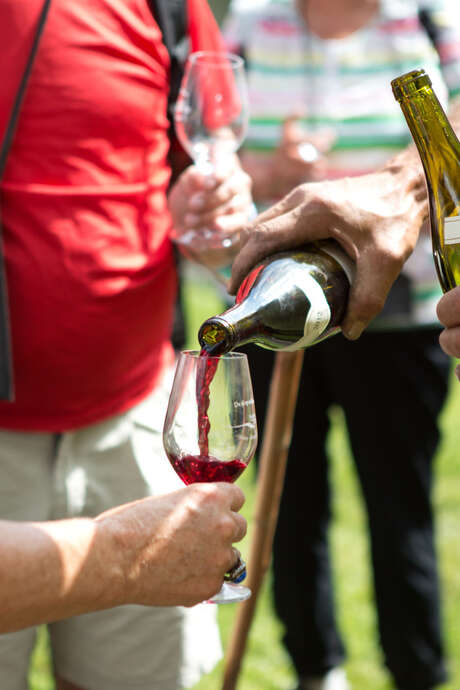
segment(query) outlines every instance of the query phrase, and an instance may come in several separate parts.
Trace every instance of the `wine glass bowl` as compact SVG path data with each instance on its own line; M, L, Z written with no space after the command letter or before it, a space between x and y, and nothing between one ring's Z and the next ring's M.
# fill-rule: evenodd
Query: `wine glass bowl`
M257 427L252 386L247 357L244 353L233 352L217 357L202 355L197 351L183 351L179 356L163 429L163 445L171 465L184 483L223 481L233 482L240 476L254 455L257 445ZM251 592L244 587L224 582L224 601L237 601L247 598ZM217 596L212 598L212 602L221 603Z
M208 51L194 52L188 57L174 113L176 131L179 141L198 167L206 174L212 173L216 163L225 163L229 156L237 151L245 137L248 123L248 98L243 59L237 55Z

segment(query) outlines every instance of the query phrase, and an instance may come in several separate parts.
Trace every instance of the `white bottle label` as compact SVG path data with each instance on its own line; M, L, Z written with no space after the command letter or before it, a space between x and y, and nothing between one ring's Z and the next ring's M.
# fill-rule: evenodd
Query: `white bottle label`
M312 276L301 269L296 272L295 281L297 287L303 291L311 306L310 307L304 328L304 335L294 343L281 349L284 351L293 351L304 348L310 345L321 335L328 325L331 317L331 310L324 294L323 290L319 284ZM289 278L292 280L292 273Z
M444 218L444 242L446 245L453 244L460 244L460 216L453 216Z
M311 304L305 324L303 337L294 343L282 349L284 351L293 351L307 347L315 342L323 333L329 324L331 317L331 311L323 290L317 281L310 275L303 270L298 270L297 285L304 293ZM351 285L355 277L356 267L354 262L337 242L333 241L326 241L321 243L321 250L333 257L341 265Z

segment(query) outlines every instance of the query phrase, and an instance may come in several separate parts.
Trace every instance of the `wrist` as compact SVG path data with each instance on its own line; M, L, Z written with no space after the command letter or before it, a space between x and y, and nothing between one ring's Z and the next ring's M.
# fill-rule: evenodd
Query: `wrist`
M108 607L134 603L132 580L132 564L135 560L133 552L133 543L136 543L129 531L122 526L116 516L110 516L95 519L96 529L94 542L97 543L96 553L97 561L94 565L95 574L101 571L102 575L101 597L107 596L107 601L103 602Z

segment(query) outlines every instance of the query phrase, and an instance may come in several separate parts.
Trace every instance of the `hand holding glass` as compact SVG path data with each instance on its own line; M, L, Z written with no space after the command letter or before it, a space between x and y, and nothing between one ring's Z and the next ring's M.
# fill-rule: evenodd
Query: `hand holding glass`
M166 453L173 467L184 483L224 481L234 482L254 455L257 445L257 428L252 386L247 358L244 353L231 353L218 357L200 356L200 352L187 351L180 353L170 397L163 430L163 442ZM241 585L225 581L220 592L209 600L214 603L224 603L243 600L250 596L250 589Z
M205 175L210 175L218 169L223 170L228 167L245 136L248 124L248 102L246 78L243 59L236 55L209 51L191 53L188 58L175 110L175 125L178 138L183 147L194 161L197 168ZM199 261L200 254L206 256L206 264L215 267L230 265L233 253L232 248L239 240L238 233L232 234L205 228L196 228L172 236L174 240L186 255Z

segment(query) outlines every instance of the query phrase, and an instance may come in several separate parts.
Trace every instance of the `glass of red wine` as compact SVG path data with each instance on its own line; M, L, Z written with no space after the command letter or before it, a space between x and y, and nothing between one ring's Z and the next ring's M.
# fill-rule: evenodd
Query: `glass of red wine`
M185 351L180 353L171 392L163 430L163 444L171 465L185 484L200 482L236 481L254 455L257 445L257 427L252 385L247 357L244 353L233 352L219 356L211 356L203 351ZM251 593L248 588L240 584L225 581L219 592L209 600L213 603L228 603L247 599Z

